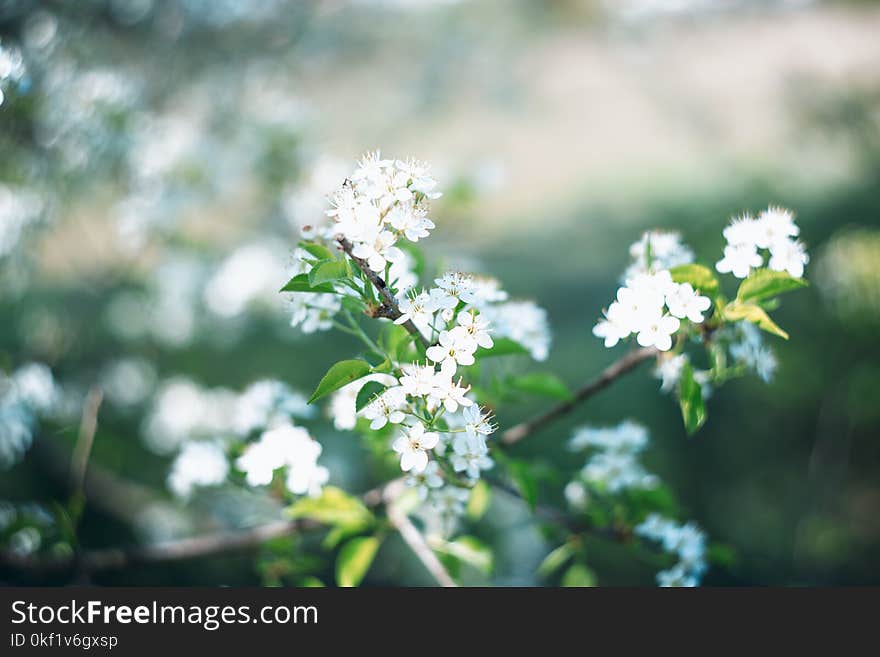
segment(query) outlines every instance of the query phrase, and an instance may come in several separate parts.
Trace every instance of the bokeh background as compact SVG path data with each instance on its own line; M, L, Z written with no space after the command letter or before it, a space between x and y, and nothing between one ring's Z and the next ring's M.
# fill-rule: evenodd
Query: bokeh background
M259 378L278 378L307 393L328 364L356 348L344 334L302 335L288 326L289 312L280 294L300 225L323 208L325 194L365 149L430 161L446 195L434 205L438 228L424 246L436 264L450 258L499 277L514 297L532 297L548 310L555 339L547 367L576 386L618 356L589 333L627 263L627 246L647 228L678 229L703 261L715 262L723 247L721 229L732 214L779 204L795 209L811 254L809 290L788 297L776 315L793 339L773 342L781 365L772 384L744 378L726 385L709 402L709 422L694 438L685 437L677 407L645 369L592 400L571 418L516 448L517 456L570 473L581 465L562 447L575 425L638 420L653 434L645 460L674 490L683 512L729 549L728 563L710 569L707 584L812 585L880 583L880 44L880 3L734 0L375 0L327 1L239 0L0 0L0 91L0 367L8 373L30 360L48 363L63 394L26 440L0 428L0 499L19 505L67 500L66 470L86 392L97 384L106 392L91 460L99 477L82 519L79 541L91 548L158 540L277 517L278 509L260 497L229 490L206 491L183 505L166 490L170 453L150 437L157 397L171 382L190 387L169 402L180 421ZM495 574L476 583L536 584L535 567L551 547L522 507L497 495L485 520L472 530L496 551ZM95 576L98 584L220 584L295 583L268 571L258 554L135 568ZM358 492L376 483L356 438L319 421L314 426L334 483ZM655 566L615 545L598 543L590 561L600 584L651 584ZM367 577L366 584L422 584L430 581L400 543L390 539ZM56 577L2 568L0 578L6 583L65 583ZM508 425L540 407L537 402L509 410L498 419ZM19 538L16 550L40 549Z

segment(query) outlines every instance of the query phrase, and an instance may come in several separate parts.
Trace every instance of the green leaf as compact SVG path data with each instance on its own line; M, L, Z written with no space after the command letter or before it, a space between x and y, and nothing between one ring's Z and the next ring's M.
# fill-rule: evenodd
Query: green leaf
M314 402L332 392L356 380L365 376L371 372L371 367L366 361L360 360L345 360L336 363L330 368L321 380L308 401L309 405Z
M537 481L529 468L525 463L518 461L508 460L508 466L511 476L518 491L529 507L534 510L537 503L538 491Z
M461 536L454 540L445 542L437 546L437 549L473 567L487 575L491 573L494 565L493 553L489 547L473 536Z
M280 292L295 292L318 293L331 293L335 292L333 286L328 283L324 283L314 286L309 282L309 278L307 274L299 274L291 279L285 286L281 288Z
M338 585L342 587L354 587L359 585L372 564L380 545L380 540L375 537L359 537L351 540L342 547L337 557L336 564L336 580Z
M474 521L479 520L485 513L491 501L491 490L489 485L481 478L471 490L466 510L468 518Z
M301 241L298 246L303 249L316 258L322 261L329 260L333 260L335 257L334 253L328 248L318 243Z
M362 387L357 396L356 401L356 411L360 411L377 396L383 393L387 388L386 386L376 381L369 381Z
M325 261L317 263L310 271L308 276L310 285L314 286L347 277L349 273L347 261L342 260L335 261Z
M679 384L679 400L685 428L688 435L695 433L706 421L707 415L702 396L701 386L695 381L692 366L688 362L683 369Z
M298 500L288 508L289 515L294 518L307 518L328 525L343 527L350 531L357 529L364 529L372 523L373 515L358 499L351 496L340 489L332 486L325 486L320 497L304 497Z
M413 338L409 332L400 325L390 323L385 327L380 335L380 343L385 347L385 351L396 361L405 361L409 360L409 353Z
M695 264L685 264L672 268L670 271L673 281L677 283L689 283L695 289L710 296L715 296L719 289L719 284L717 279L711 270L703 265Z
M556 374L536 372L509 379L508 384L512 389L529 394L537 395L565 401L570 400L572 396L570 391L566 385Z
M761 307L752 304L733 301L725 307L723 315L726 320L735 321L743 320L748 321L756 325L761 329L787 340L790 336L774 322Z
M513 355L528 355L530 352L520 344L508 338L495 338L493 347L490 349L485 349L481 347L477 350L476 355L479 358Z
M564 565L573 555L573 551L569 543L564 543L549 553L540 564L537 570L538 574L545 577L556 571Z
M787 272L783 272L766 269L757 269L740 284L737 294L737 301L742 302L758 302L795 289L800 289L808 285L805 280L790 276Z
M561 583L563 587L592 587L596 585L596 580L593 571L584 565L580 564L574 564L564 573Z

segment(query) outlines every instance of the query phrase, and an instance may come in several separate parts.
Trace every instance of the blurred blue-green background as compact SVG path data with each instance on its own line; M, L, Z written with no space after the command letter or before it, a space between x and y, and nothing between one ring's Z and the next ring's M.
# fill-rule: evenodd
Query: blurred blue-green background
M645 369L592 400L571 417L515 449L517 456L571 473L581 466L563 446L575 425L638 420L652 431L645 462L675 491L684 517L695 519L733 558L708 572L707 584L814 585L880 583L880 48L880 5L872 2L674 0L384 0L318 1L96 0L35 2L0 0L0 47L18 53L22 61L0 62L0 208L0 367L8 372L31 360L48 364L70 403L36 429L32 446L0 473L0 498L12 502L67 500L66 461L75 441L82 397L95 384L106 390L91 462L114 479L100 482L110 500L88 502L78 536L91 548L155 540L274 518L278 511L259 497L215 490L181 505L165 489L170 457L145 440L155 391L170 379L189 380L204 388L239 390L258 378L278 378L307 393L330 363L357 349L352 338L336 334L302 335L291 329L281 287L301 225L324 208L323 197L365 149L430 161L446 195L433 205L437 229L424 247L435 264L452 260L498 277L513 297L533 298L549 311L554 341L547 367L577 386L623 352L605 349L589 332L627 263L627 246L648 228L677 229L705 263L720 257L723 226L732 214L778 204L794 209L811 254L809 290L788 297L776 316L792 340L773 342L781 365L773 383L740 379L719 390L709 402L709 422L694 438L684 436L678 408ZM496 584L536 584L535 567L550 548L523 508L497 495L486 519L473 531L496 549ZM95 575L100 584L241 584L267 582L266 563L245 554ZM357 438L316 420L333 482L356 492L377 483ZM600 584L650 584L656 567L619 546L596 544L590 561ZM422 584L430 581L400 543L390 540L367 578L367 584ZM3 569L5 583L63 583L58 578ZM537 402L506 410L498 420L508 426L542 407Z

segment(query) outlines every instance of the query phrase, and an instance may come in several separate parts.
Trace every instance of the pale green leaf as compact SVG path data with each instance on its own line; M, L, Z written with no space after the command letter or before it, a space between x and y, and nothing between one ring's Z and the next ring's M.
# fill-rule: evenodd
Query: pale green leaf
M792 290L799 289L807 286L807 282L802 279L793 277L786 272L767 269L758 269L753 272L740 284L737 294L737 300L744 303L748 302L752 303L762 301Z
M683 369L679 384L679 399L684 425L689 436L694 433L706 422L707 414L703 400L701 387L694 378L692 366L688 362Z
M592 587L596 585L596 579L592 570L581 564L574 564L564 573L561 583L563 587Z
M313 286L347 277L349 273L347 262L343 260L337 260L335 261L326 261L320 262L313 267L309 273L309 283Z
M312 242L300 241L299 246L317 259L322 261L327 260L332 260L336 257L331 250L325 246L317 243Z
M357 587L363 579L372 564L380 545L380 539L373 537L359 537L349 541L341 548L336 561L336 576L337 584L342 587Z
M469 518L474 521L479 520L485 513L491 501L491 489L487 483L483 480L479 480L471 490L466 510Z
M789 334L779 327L767 314L765 310L758 306L753 304L734 301L727 305L724 310L724 319L731 321L736 321L743 320L751 322L763 330L788 340Z
M719 289L719 283L713 272L708 268L699 264L685 264L672 268L670 271L673 281L680 283L689 283L695 289L710 296L715 296Z
M332 293L336 290L328 283L324 283L314 286L310 283L308 275L304 274L299 274L291 279L280 291L285 292L325 293Z
M573 551L571 547L568 543L564 543L550 552L544 559L539 566L537 570L538 574L545 577L560 569L573 555Z

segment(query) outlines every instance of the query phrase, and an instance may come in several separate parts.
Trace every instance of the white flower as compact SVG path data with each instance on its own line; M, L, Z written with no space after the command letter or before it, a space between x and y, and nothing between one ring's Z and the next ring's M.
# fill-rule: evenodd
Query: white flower
M630 335L632 331L632 321L622 305L618 302L613 302L605 313L605 317L596 324L593 329L593 334L597 337L604 338L604 347L609 348L614 347L620 340L624 339Z
M390 225L398 231L402 232L406 239L413 242L418 242L418 240L429 236L429 231L435 228L434 222L429 219L424 215L424 211L403 205L397 205L390 210L387 216L387 220Z
M665 392L669 392L675 389L681 377L685 365L690 361L686 353L660 358L655 371L655 376L661 379L661 391Z
M509 295L500 286L500 282L494 278L483 276L475 276L473 279L473 285L474 301L472 303L477 309L481 310L489 304L507 301Z
M469 439L467 435L459 435L453 442L453 453L450 460L455 472L465 472L471 480L479 479L481 471L492 468L494 463L488 455L485 443Z
M746 278L753 267L761 267L763 263L763 258L757 251L754 244L735 244L724 247L724 257L716 263L716 269L721 273L731 273L738 278Z
M437 433L426 431L424 425L420 422L411 427L404 427L403 434L396 439L392 445L392 449L400 455L400 464L402 471L407 472L412 470L418 473L425 471L428 464L428 458L427 451L435 447L440 439Z
M564 489L564 495L567 502L573 509L581 510L586 507L588 500L588 493L584 485L579 481L574 480L568 483Z
M577 429L569 444L571 450L580 450L590 448L607 451L637 453L643 450L648 441L648 432L645 427L632 421L627 420L614 427L581 427Z
M633 291L636 295L643 296L653 299L657 305L662 305L665 295L669 293L677 285L672 281L671 273L667 270L662 270L652 273L642 273L626 279L626 287Z
M457 333L465 336L473 340L481 347L486 349L490 349L495 345L489 333L491 330L489 323L480 315L471 310L467 310L458 314L457 321L459 326L452 329L452 333Z
M667 270L676 266L693 262L694 255L690 248L682 243L680 233L663 231L648 231L643 234L640 240L631 245L629 252L634 261L626 271L623 279L628 279L640 273L648 273L660 270Z
M467 398L466 395L472 386L463 387L461 384L461 377L456 383L451 376L445 376L442 372L434 377L434 387L428 398L429 405L433 407L442 403L448 412L454 413L458 410L459 406L468 407L472 405L473 401Z
M364 241L356 243L351 253L356 257L366 261L371 270L378 272L384 271L386 264L402 258L402 253L399 248L394 246L396 239L390 231L375 228L365 233L363 237Z
M804 245L798 240L786 240L773 243L770 247L771 255L769 262L769 268L778 271L785 271L795 278L799 278L803 276L805 266L809 261L809 256L806 252Z
M319 293L315 294L294 294L290 303L293 310L291 321L293 327L299 326L303 332L307 334L330 329L333 325L333 318L341 308L341 301L337 295L329 293Z
M671 315L680 318L686 318L696 323L700 323L704 321L703 313L710 307L711 303L708 297L700 296L689 283L684 283L675 286L672 291L666 293L666 304Z
M734 246L738 245L757 246L759 227L758 222L750 214L746 213L738 217L733 219L729 225L723 230L723 235L728 245Z
M466 303L471 303L476 300L475 289L473 278L470 274L465 274L461 272L447 272L440 278L435 280L438 289L443 293L440 297L441 300L444 296L448 299L442 307L455 307L459 301Z
M345 385L333 394L327 410L335 427L340 430L351 430L355 428L357 420L356 405L357 396L366 383L374 381L386 386L396 386L398 382L396 378L387 374L372 374Z
M422 332L426 332L430 330L432 326L434 318L434 314L438 308L428 293L423 291L417 294L411 294L402 300L399 305L402 316L395 320L394 324L403 324L407 321L412 321L415 326Z
M287 485L290 491L296 494L314 494L327 480L327 471L316 463L322 451L321 445L312 439L306 430L288 423L280 425L263 433L259 441L248 446L236 461L236 467L245 473L247 483L252 486L266 485L271 483L274 471L285 466L290 466L287 478Z
M433 199L439 198L442 194L432 191L436 186L437 182L430 174L430 168L426 163L411 159L405 162L400 160L395 161L396 166L407 182L409 187L414 191L423 194L427 197Z
M437 345L430 347L426 350L427 357L432 361L441 365L441 372L448 376L455 374L458 365L466 366L473 365L475 361L473 353L476 349L476 342L465 336L448 331L442 331L439 336Z
M405 419L405 413L401 410L406 407L405 393L402 387L396 386L385 391L374 399L361 411L364 417L372 422L370 426L372 430L379 430L388 423L399 424Z
M762 380L769 382L772 378L778 366L776 358L772 351L764 345L763 336L760 330L752 324L746 321L741 321L736 324L742 340L730 344L729 349L731 357L736 361L755 371Z
M645 471L632 452L608 452L597 453L587 462L581 472L583 479L589 483L604 486L611 493L616 493L626 489L643 489L656 487L657 478Z
M415 397L422 397L430 394L434 388L435 374L435 368L431 365L419 365L415 363L411 365L406 365L402 367L403 375L399 378L399 383L404 392L408 395Z
M173 463L168 479L168 486L174 494L180 497L189 497L194 487L216 485L224 482L227 476L229 468L224 450L219 444L212 442L190 442L185 445Z
M430 461L422 472L418 473L414 472L408 476L406 482L409 487L416 487L420 501L425 501L432 489L437 489L443 487L443 480L440 474L440 469L437 461Z
M492 421L493 417L491 412L482 410L478 405L473 405L464 409L463 413L464 427L468 436L474 440L484 441L486 437L492 434L497 428Z
M619 309L614 312L619 313L615 320L622 328L626 327L632 332L638 332L641 326L659 316L662 312L664 301L664 295L650 288L634 288L626 286L618 289L617 298Z
M662 351L668 351L672 346L672 341L671 336L680 328L680 321L676 318L669 315L660 315L659 313L654 317L649 319L645 319L639 330L637 338L638 344L644 347L649 347L653 346Z
M795 224L793 213L786 209L772 206L760 213L756 223L755 238L755 243L759 248L772 249L775 243L789 241L789 238L796 237L799 233L799 227Z

